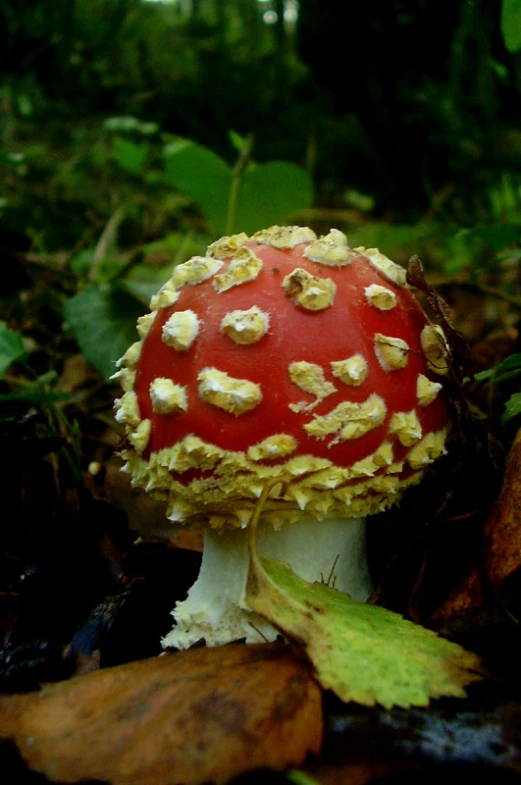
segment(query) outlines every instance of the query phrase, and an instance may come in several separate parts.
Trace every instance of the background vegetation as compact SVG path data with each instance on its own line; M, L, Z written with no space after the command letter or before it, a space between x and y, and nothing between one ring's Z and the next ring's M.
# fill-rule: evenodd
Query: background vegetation
M446 7L423 0L371 0L360 7L306 0L188 0L165 3L140 0L22 0L0 8L0 76L2 107L3 222L19 245L52 252L94 242L116 207L129 202L124 245L157 238L166 230L182 227L186 213L171 182L165 180L162 153L172 137L182 136L203 145L233 164L238 140L229 133L252 138L253 156L258 161L285 160L297 163L314 179L317 207L366 209L375 218L407 223L436 218L453 230L515 219L519 194L521 134L518 125L521 78L521 56L507 50L501 29L501 2L458 0Z

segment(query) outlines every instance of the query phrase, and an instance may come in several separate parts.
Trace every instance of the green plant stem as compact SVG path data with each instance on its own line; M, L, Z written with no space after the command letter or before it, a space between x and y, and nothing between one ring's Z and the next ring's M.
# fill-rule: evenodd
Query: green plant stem
M231 235L234 229L238 192L242 175L246 168L249 162L253 145L253 134L246 135L245 141L236 163L233 169L233 178L230 191L226 224L226 234Z
M192 239L194 234L192 230L188 230L181 241L175 255L174 262L174 266L184 261L186 257L186 249Z
M226 235L232 235L235 221L237 198L241 177L239 176L234 176L231 186L228 207L226 226Z
M100 236L94 252L92 263L88 278L90 283L94 283L97 281L99 268L103 260L106 256L109 248L115 241L119 226L125 214L125 205L120 205L111 216L104 228Z
M24 378L15 376L6 373L2 376L2 380L12 385L18 386L24 389L32 390L36 388L41 389L45 385L56 379L57 375L56 371L49 371L33 380L29 380Z

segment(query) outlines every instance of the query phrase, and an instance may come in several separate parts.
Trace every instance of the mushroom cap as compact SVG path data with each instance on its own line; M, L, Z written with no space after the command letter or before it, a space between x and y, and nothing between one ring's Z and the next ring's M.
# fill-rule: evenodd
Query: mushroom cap
M117 419L125 425L129 445L123 452L134 483L168 502L168 516L173 520L197 519L213 526L246 526L266 483L272 484L262 515L277 526L307 515L316 519L363 516L396 504L407 487L420 481L428 466L444 453L450 418L443 382L448 371L446 342L440 327L431 325L405 281L405 271L375 249L349 248L345 235L335 229L320 239L306 227L271 227L248 238L245 234L222 238L208 247L206 257L196 257L174 268L172 277L151 301L152 312L138 321L139 339L120 360L117 375L125 393L117 402Z

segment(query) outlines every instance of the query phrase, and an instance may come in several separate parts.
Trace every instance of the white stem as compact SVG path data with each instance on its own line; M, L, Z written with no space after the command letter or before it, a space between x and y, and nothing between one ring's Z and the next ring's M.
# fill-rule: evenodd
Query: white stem
M203 558L199 575L186 600L177 603L173 613L177 625L162 641L164 647L186 648L203 638L210 647L245 638L247 643L274 640L278 633L269 623L255 613L241 609L239 605L244 593L249 565L247 528L222 532L207 530L205 534ZM346 520L333 519L322 521L303 520L283 527L276 532L270 524L261 524L258 531L256 547L260 555L287 562L295 573L310 583L324 582L360 601L366 601L372 589L365 551L365 518Z

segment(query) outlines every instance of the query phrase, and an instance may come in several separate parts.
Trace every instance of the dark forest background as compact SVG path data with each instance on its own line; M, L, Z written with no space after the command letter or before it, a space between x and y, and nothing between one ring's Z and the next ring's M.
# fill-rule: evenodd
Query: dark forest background
M165 134L179 135L199 142L231 162L234 157L229 132L253 136L253 156L258 161L281 159L296 162L311 174L316 188L315 206L370 210L372 216L395 222L414 222L429 215L458 228L502 221L519 198L521 134L518 123L521 91L521 56L507 51L501 34L501 0L456 0L447 4L422 0L369 0L363 4L280 0L188 0L166 3L129 0L21 0L0 6L0 89L2 116L1 139L4 173L2 224L21 241L24 236L51 251L74 243L97 224L133 183L118 182L107 124L109 118L133 117L141 121L127 132L134 141L146 141L151 168ZM148 170L138 190L151 190L149 204L154 202L157 181Z

